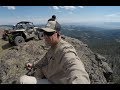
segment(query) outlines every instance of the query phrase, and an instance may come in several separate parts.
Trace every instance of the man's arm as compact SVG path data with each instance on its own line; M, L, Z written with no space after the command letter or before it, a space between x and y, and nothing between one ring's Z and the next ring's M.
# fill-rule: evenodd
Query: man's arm
M62 58L62 62L60 63L63 63L63 68L65 72L67 79L66 83L69 84L90 84L90 80L87 72L86 71L84 66L80 59L76 54L76 52L70 51L69 51L65 53Z
M34 66L32 67L37 68L42 68L42 66L43 66L45 61L47 58L46 57L46 53L45 56L40 60L33 62L33 64Z
M37 77L35 78L39 78L39 79L44 77L44 74L42 73L42 69L41 69L46 58L46 56L45 56L40 60L35 61L32 63L27 63L26 68L30 71L28 71L27 75L29 75L32 76L30 75Z

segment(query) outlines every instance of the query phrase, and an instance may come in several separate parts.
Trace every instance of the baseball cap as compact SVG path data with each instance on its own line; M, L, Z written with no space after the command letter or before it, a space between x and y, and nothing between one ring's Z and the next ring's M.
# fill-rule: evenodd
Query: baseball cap
M43 31L48 32L55 32L60 31L61 27L59 23L56 21L48 21L47 26L46 24L45 28L41 28Z

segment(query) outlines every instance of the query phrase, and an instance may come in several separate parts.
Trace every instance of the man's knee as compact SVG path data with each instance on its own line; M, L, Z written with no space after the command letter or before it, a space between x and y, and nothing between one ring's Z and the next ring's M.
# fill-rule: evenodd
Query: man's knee
M35 77L31 76L24 75L20 77L20 84L37 84L37 81Z

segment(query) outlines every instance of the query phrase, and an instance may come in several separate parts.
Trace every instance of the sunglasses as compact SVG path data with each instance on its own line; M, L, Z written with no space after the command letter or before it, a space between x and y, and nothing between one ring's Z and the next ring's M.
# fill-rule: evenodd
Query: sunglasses
M43 35L44 33L44 37L46 35L47 36L51 36L56 32L44 32Z

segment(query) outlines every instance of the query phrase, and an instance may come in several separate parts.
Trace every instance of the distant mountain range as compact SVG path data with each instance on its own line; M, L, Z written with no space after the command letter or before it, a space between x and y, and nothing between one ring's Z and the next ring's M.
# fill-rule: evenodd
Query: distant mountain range
M108 30L113 29L120 29L120 22L92 22L88 23L67 23L63 25L71 25L78 26L91 27L95 27L99 28L110 29Z
M8 30L13 28L13 25L0 25L0 29L8 29ZM40 25L34 25L37 27L43 27L45 25L42 24Z
M78 25L63 25L62 28L62 33L64 33L66 35L74 37L79 37L80 38L85 37L89 39L94 39L92 38L97 39L101 39L99 38L104 39L108 39L106 40L111 39L115 39L120 37L120 29L115 29L117 28L114 29L110 28L112 29L101 27L92 26Z
M0 29L12 29L13 25L0 25Z
M60 24L64 27L65 25L65 27L69 27L69 31L70 30L76 27L79 27L79 29L83 29L86 30L88 28L92 30L97 30L98 27L100 29L98 30L102 30L106 29L104 30L118 29L120 30L120 22L97 22L85 23L81 22L83 23L62 23ZM14 25L0 25L0 29L3 28L10 28ZM45 26L45 24L37 25L39 24L35 25L36 26Z
M63 29L62 32L64 35L71 37L76 38L85 43L95 52L105 55L111 54L118 55L120 54L120 53L117 52L120 52L120 47L119 49L120 45L120 30L115 29L111 30L102 30L98 28L95 29L97 30L92 30L89 28L87 29L86 27L86 30L80 29L82 30L78 30L76 27L75 30L67 30L67 28L65 29Z

